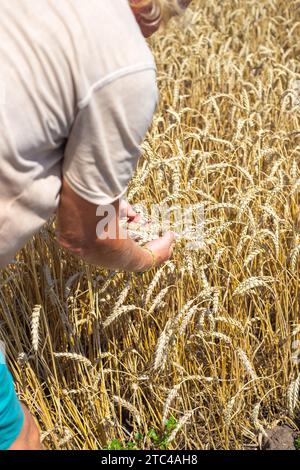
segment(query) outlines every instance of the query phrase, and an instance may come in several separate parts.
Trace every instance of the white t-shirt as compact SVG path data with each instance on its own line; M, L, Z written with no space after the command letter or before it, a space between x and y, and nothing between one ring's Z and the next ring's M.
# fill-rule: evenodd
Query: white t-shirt
M125 193L140 154L140 146L148 129L157 105L158 94L156 80L156 68L153 56L139 28L127 0L1 0L0 29L0 268L12 260L15 254L41 227L57 209L63 176L76 193L88 201L97 205L111 203Z

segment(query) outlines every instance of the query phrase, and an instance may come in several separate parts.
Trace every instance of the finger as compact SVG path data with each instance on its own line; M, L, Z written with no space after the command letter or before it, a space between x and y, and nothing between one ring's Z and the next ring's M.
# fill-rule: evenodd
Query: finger
M136 211L134 211L134 210L128 203L127 210L127 217L130 218L134 218L139 215L139 213L138 215Z
M175 243L177 236L175 232L169 231L161 238L163 238L171 244Z
M142 218L142 215L137 213L135 213L135 215L133 217L132 222L140 222Z

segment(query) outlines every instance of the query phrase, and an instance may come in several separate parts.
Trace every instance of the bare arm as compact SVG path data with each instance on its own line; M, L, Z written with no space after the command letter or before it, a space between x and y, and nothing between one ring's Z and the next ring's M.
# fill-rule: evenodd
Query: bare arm
M24 414L24 422L23 427L20 434L16 440L11 446L8 450L44 450L41 444L40 439L40 434L37 426L33 418L30 414L27 408L23 404L22 406Z
M60 205L58 212L58 240L61 245L72 253L90 264L99 265L111 269L120 269L132 272L146 271L152 265L153 259L150 253L142 248L133 239L122 237L122 230L119 226L118 219L115 221L116 233L115 239L108 238L104 240L97 237L96 228L101 218L96 216L97 206L83 199L74 192L68 184L64 180L61 195ZM156 256L158 265L170 258L172 251L172 244L175 237L171 234L164 235L166 236L145 245L152 250ZM113 204L115 209L116 217L118 215L119 201Z

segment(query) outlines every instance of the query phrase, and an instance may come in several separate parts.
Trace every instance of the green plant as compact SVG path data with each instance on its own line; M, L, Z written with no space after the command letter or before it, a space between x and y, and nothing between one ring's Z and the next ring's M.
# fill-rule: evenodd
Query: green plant
M125 446L123 446L121 442L116 438L111 441L111 442L108 446L103 449L106 450L137 450L136 447L136 443L131 441L127 442Z
M156 429L151 429L148 434L148 437L155 447L162 450L166 450L168 447L168 440L172 432L176 426L177 424L177 420L172 416L166 421L165 426L165 431L161 432L154 430Z
M176 419L172 416L166 421L165 426L166 431L162 432L157 431L153 428L151 428L147 435L148 440L150 440L151 444L155 449L166 450L168 446L168 439L171 433L177 425ZM138 431L134 436L134 441L128 441L124 446L117 438L113 439L109 445L104 450L138 450L140 445L143 440L144 436Z

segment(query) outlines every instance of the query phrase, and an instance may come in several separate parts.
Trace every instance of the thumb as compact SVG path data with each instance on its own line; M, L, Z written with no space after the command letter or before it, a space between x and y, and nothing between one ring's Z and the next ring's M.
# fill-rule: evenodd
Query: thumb
M176 241L177 235L175 232L169 231L165 233L162 238L166 240L167 242L168 240L170 244L174 243Z
M169 256L171 256L173 251L174 246L176 241L177 236L174 232L170 231L169 231L162 237L169 246Z

